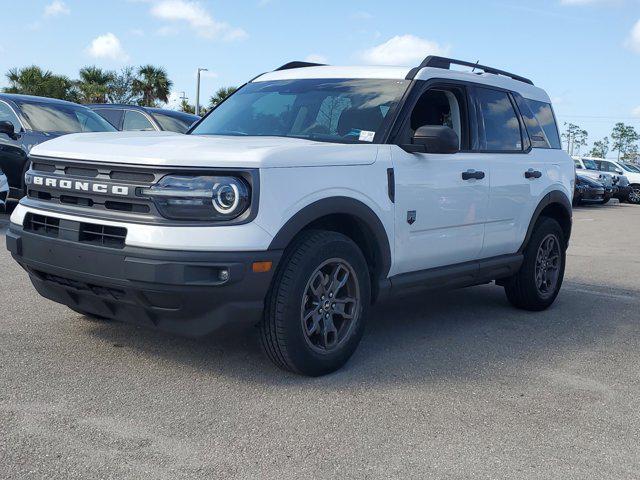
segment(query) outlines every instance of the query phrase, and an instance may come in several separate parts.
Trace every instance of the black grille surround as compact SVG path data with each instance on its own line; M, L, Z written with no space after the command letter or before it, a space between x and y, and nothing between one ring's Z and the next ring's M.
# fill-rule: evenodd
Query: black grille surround
M85 217L130 223L188 226L222 226L249 223L256 217L259 203L259 169L169 167L143 166L31 156L31 167L26 174L27 196L21 200L22 205L52 212L58 212ZM249 209L234 220L213 222L169 220L161 215L152 199L143 195L141 191L155 184L165 176L170 174L181 175L234 175L242 177L251 187L251 203ZM102 191L96 192L93 188L98 183ZM67 188L60 188L61 180ZM34 183L37 176L40 184Z
M103 225L91 223L71 221L50 216L32 213L30 212L26 214L23 225L24 231L51 238L59 239L110 248L120 249L124 248L127 232L127 228Z

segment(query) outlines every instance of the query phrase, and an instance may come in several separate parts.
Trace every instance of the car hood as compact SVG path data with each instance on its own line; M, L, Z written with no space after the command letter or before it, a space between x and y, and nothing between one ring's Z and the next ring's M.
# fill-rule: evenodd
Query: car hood
M169 132L111 132L107 133L87 133L66 135L33 147L31 154L37 156L78 160L143 165L205 167L262 168L369 164L375 162L378 146L373 144L338 144L283 137L250 137L185 135Z
M581 170L579 175L590 178L597 181L601 183L605 186L613 186L613 176L609 173L591 170Z

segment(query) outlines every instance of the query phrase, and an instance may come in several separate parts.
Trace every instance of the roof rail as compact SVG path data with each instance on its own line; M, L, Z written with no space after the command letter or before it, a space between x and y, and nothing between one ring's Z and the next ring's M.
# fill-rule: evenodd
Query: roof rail
M300 61L292 61L281 66L274 71L279 71L299 68L319 66L325 66L325 64L315 63Z
M440 56L427 56L418 67L412 68L405 78L410 80L414 79L419 70L426 67L440 68L445 69L450 69L452 65L457 65L470 67L482 70L487 73L509 77L518 81L533 85L533 83L530 79L501 70L476 63L468 62Z

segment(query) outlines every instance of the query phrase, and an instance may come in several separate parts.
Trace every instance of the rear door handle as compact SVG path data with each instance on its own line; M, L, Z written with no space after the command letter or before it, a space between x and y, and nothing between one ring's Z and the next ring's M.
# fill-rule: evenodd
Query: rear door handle
M465 180L469 180L473 179L480 180L485 178L485 173L482 171L478 171L471 169L470 169L465 172L462 173L462 179Z
M532 169L530 169L526 171L524 175L526 179L536 179L541 178L542 174L542 172Z

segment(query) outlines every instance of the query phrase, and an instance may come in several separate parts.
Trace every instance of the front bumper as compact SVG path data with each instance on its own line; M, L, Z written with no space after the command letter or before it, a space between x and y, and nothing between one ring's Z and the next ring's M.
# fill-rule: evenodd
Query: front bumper
M129 246L119 249L88 245L25 231L22 227L12 224L6 235L7 247L16 261L27 271L34 286L42 296L80 311L126 322L151 326L167 332L188 336L201 336L211 333L226 324L237 322L257 322L261 316L266 294L282 251L238 252L202 252L159 250ZM270 261L274 264L269 272L253 273L252 264L260 261ZM223 269L228 272L228 280L224 279Z

